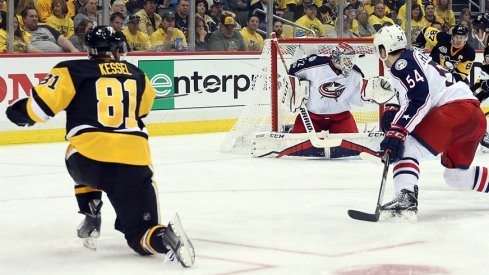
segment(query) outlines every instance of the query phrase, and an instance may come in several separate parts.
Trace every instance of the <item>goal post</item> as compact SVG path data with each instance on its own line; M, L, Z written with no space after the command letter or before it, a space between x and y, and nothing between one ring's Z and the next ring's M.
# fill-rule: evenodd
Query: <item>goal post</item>
M373 39L365 38L346 38L342 39L330 38L288 38L286 39L278 39L278 43L273 43L269 38L265 42L265 46L259 59L251 89L250 101L244 106L241 114L236 123L226 137L221 147L223 152L246 153L251 153L253 138L256 133L269 132L286 132L294 122L297 113L291 113L282 101L282 96L285 90L290 88L287 71L280 58L277 47L279 47L287 67L298 59L305 57L311 54L324 55L330 55L339 42L346 42L354 48L356 55L354 63L360 68L367 78L383 74L383 64L376 56L374 52ZM360 130L378 128L379 120L379 106L375 104L366 104L362 106L353 106L351 111Z

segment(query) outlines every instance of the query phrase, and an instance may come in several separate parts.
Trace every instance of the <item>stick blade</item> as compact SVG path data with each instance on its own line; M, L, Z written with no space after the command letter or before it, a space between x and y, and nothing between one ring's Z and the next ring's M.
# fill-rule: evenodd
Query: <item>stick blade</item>
M376 214L372 214L354 210L348 210L348 212L347 212L350 217L350 218L363 221L376 222L380 221L379 220L379 216Z

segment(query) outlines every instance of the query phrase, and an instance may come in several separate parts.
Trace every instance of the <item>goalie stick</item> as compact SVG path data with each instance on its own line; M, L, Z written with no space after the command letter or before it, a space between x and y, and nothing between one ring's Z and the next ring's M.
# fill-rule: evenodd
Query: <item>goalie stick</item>
M388 172L390 164L389 159L389 153L386 153L384 157L384 167L378 196L376 208L374 213L372 214L355 210L348 210L348 215L353 219L372 222L376 222L379 221L383 198L387 179Z

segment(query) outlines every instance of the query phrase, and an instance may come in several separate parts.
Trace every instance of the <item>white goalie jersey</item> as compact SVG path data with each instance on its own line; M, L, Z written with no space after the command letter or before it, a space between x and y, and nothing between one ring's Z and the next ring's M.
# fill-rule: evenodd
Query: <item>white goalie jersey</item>
M306 104L307 110L315 114L337 114L351 110L351 105L361 106L366 103L361 97L361 93L364 75L358 66L354 66L348 77L345 77L331 62L329 56L319 56L314 54L298 60L292 64L289 70L289 74L297 77L300 79L310 81L310 92L309 99Z

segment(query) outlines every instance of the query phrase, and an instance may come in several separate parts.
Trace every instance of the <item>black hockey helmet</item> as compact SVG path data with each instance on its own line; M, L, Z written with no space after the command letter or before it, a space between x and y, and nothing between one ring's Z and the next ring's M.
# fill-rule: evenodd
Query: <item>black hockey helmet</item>
M481 29L485 31L487 33L489 33L489 14L485 13L482 13L478 15L473 21L474 28L477 30Z
M123 55L127 52L127 48L124 36L121 32L116 30L109 26L98 26L88 31L85 39L87 45L89 49L89 56L93 58L98 57L109 57L113 58L116 56L114 54L118 48L119 54Z
M459 35L468 36L468 34L469 30L467 26L462 24L458 24L454 26L452 30L452 35Z

